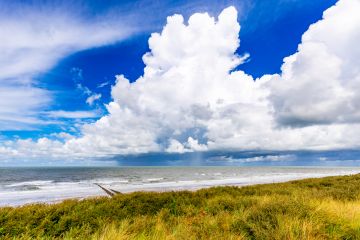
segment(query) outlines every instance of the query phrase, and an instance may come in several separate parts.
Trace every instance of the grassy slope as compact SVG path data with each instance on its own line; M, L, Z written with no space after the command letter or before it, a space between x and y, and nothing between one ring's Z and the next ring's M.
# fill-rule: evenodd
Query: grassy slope
M223 239L360 239L360 175L353 176L331 177L319 179L309 179L285 183L261 185L245 187L218 187L200 190L195 192L136 193L120 195L111 199L104 197L79 201L75 200L69 200L55 205L29 205L17 208L0 208L0 238L5 239L21 238L26 239L32 238L51 239L58 238L73 239Z

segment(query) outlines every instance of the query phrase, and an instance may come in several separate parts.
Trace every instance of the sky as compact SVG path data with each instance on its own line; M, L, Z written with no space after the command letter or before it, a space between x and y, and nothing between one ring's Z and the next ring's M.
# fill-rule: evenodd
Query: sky
M226 165L230 164L287 165L358 165L360 140L360 50L357 46L360 41L360 0L311 0L169 1L37 1L0 1L0 166L45 165Z

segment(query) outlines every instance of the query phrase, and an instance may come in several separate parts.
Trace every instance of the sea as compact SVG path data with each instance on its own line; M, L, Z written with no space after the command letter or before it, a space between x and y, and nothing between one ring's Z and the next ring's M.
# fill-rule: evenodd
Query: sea
M245 167L224 166L208 167L195 167L190 167L48 167L44 167L0 168L0 206L18 206L33 203L55 203L65 199L74 198L80 199L88 197L99 196L106 196L106 193L95 184L99 184L104 187L113 189L125 193L137 191L164 191L193 190L215 186L233 185L242 186L256 184L281 182L299 179L341 175L348 175L360 173L360 167Z

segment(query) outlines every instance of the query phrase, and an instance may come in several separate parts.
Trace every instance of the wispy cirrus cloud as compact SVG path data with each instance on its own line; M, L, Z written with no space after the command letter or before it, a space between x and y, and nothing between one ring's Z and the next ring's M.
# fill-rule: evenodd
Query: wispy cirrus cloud
M15 2L11 4L2 3L0 10L0 121L0 129L5 130L19 130L30 129L47 122L40 118L40 113L49 108L52 102L53 93L45 89L43 83L37 80L39 75L51 69L60 60L70 54L83 50L117 42L129 36L135 31L135 27L123 21L121 16L116 17L112 14L105 12L94 17L89 18L83 13L84 9L82 5L76 5L72 8L61 4L23 4Z
M50 118L60 118L75 119L94 118L95 118L99 117L99 113L98 113L95 111L67 111L60 110L56 111L48 111L44 114Z
M39 88L29 85L24 84L8 83L7 80L0 80L0 130L23 130L32 129L33 126L37 126L41 125L46 124L44 121L38 118L38 111L46 107L51 100L51 96L49 92L43 89Z
M98 93L92 91L87 87L83 85L84 80L83 77L82 69L74 67L74 68L71 69L71 72L73 76L73 80L76 86L77 90L79 90L82 94L86 96L86 102L89 106L93 106L95 102L101 99L102 95ZM102 84L103 86L100 87L106 86Z

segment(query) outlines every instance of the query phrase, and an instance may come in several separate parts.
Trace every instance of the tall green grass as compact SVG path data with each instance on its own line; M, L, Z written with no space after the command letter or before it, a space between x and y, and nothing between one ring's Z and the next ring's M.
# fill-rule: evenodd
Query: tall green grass
M112 198L101 197L83 200L68 200L58 204L47 205L43 204L28 205L16 208L0 208L0 239L7 239L186 239L360 239L360 174L352 176L330 177L318 179L309 179L284 183L260 185L244 187L217 187L199 190L195 192L184 191L178 192L149 193L141 192L119 195Z

